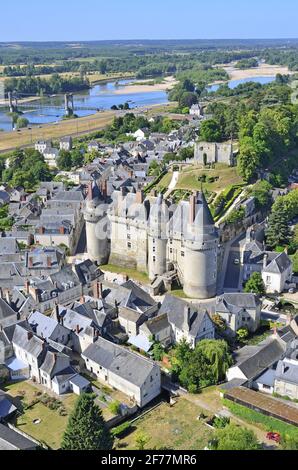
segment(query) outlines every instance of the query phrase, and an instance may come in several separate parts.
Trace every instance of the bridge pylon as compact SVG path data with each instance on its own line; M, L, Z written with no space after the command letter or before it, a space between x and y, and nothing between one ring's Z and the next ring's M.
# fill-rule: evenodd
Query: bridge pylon
M18 99L16 95L12 95L14 94L12 92L8 92L8 94L9 108L11 113L16 112L18 112Z
M74 101L73 94L67 93L64 96L65 108L66 116L71 117L69 116L73 116L74 112Z

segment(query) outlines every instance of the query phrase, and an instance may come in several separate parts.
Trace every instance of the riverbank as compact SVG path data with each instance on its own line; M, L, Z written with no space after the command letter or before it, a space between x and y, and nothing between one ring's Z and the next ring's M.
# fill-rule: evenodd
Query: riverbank
M120 116L128 112L107 110L83 117L75 119L71 119L52 124L47 124L30 128L21 129L20 132L15 131L5 132L0 132L0 153L3 153L15 150L16 148L33 146L37 140L45 140L58 139L67 136L75 137L88 134L102 129L111 124L115 116ZM161 112L166 112L166 109L172 107L174 103L167 103L165 104L155 104L148 106L134 109L130 111L136 114L143 114L152 115Z
M233 65L223 66L224 70L229 74L231 80L239 80L256 77L266 77L275 76L278 74L286 75L295 73L289 70L288 67L276 66L277 65L262 64L258 67L246 69L243 70L235 68L235 64Z
M113 93L118 94L126 94L143 93L147 93L161 91L166 91L172 89L178 82L173 76L164 78L162 83L152 83L152 79L142 80L141 83L132 84L128 84L120 88Z

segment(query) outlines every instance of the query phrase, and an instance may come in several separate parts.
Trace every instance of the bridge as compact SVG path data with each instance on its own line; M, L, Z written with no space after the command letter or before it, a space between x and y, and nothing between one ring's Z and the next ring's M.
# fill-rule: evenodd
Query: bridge
M47 104L42 102L42 97L37 99L39 101L25 102L20 102L21 98L26 96L23 94L19 94L8 92L8 98L3 100L0 104L0 108L9 109L10 112L17 112L21 109L40 109L49 107L53 109L61 110L65 110L66 116L72 116L75 110L92 111L98 112L104 109L99 107L85 106L78 106L74 107L74 103L73 94L67 92L64 96L64 105L57 105ZM46 97L52 97L51 95ZM33 95L27 95L32 96Z

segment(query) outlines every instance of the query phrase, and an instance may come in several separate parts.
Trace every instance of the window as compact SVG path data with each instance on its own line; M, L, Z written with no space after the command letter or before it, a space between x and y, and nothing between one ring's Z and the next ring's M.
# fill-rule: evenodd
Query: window
M153 257L153 262L157 261L156 260L156 257L154 255Z
M266 278L266 283L269 284L271 283L271 278L272 277L268 276Z
M181 252L181 257L184 257L185 255L185 253L183 252Z
M127 236L128 241L129 240L131 239L131 235L129 233Z
M153 252L155 253L156 252L156 248L154 246L153 248Z
M127 245L130 250L132 246L132 245L129 241L127 244Z
M171 247L170 252L171 255L173 253L173 249Z

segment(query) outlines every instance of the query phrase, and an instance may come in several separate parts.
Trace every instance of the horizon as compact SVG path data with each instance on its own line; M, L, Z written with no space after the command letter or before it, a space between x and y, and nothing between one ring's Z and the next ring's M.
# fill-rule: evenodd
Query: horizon
M200 36L204 40L214 40L233 39L238 40L274 38L277 30L279 38L285 40L297 37L296 19L298 12L298 5L292 0L286 0L281 4L279 0L264 0L260 2L256 0L245 1L240 4L237 0L229 0L225 2L214 0L211 8L205 1L193 0L184 0L183 4L178 0L151 0L150 5L142 5L140 1L134 0L128 0L124 3L120 0L111 0L107 2L95 0L85 0L83 6L80 0L73 0L71 6L60 0L51 0L50 4L46 2L41 3L37 0L31 0L29 4L25 3L20 0L15 0L12 8L7 2L1 8L2 18L8 19L1 24L0 43L10 43L27 42L28 37L33 42L68 42L77 41L90 42L92 37L94 41L111 41L116 36L121 40L141 40L138 38L149 38L153 40L172 40L167 38L196 40ZM13 24L8 20L13 16Z

